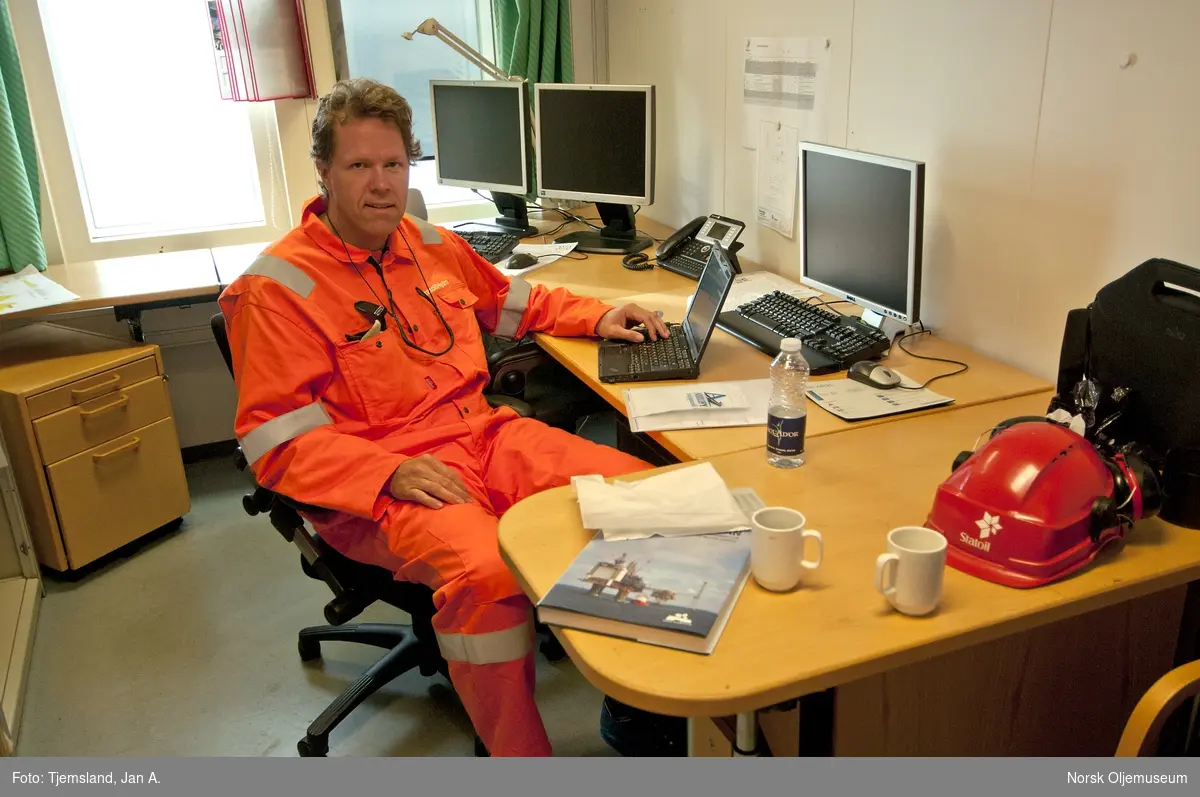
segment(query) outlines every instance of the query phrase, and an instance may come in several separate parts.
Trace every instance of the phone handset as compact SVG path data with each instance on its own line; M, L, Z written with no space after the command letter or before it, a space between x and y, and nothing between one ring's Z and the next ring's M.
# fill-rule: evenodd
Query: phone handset
M699 216L678 229L667 238L656 250L655 257L659 259L671 256L683 243L695 237L708 219L708 216Z

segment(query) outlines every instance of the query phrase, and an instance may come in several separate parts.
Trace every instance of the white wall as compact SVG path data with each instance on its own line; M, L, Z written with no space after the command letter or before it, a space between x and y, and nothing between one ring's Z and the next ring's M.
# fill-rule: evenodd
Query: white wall
M1006 0L609 0L609 72L611 83L655 83L658 88L657 200L643 214L673 225L712 211L754 221L755 153L740 146L740 39L746 35L817 36L831 39L831 77L825 141L830 144L924 160L927 165L923 316L940 334L1044 376L1054 376L1065 313L1086 303L1102 285L1150 257L1168 257L1200 268L1200 93L1194 86L1200 63L1194 35L1200 28L1200 3L1193 0ZM753 226L744 235L747 258L794 279L799 272L797 243ZM1122 69L1128 53L1136 53L1136 64Z

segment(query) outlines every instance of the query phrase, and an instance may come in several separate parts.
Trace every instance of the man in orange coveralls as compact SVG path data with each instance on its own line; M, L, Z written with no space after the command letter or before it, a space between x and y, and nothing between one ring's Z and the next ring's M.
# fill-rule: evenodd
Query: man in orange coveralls
M235 431L258 482L295 500L334 510L313 520L322 538L351 558L388 567L401 579L426 584L435 590L434 629L454 685L490 755L549 756L551 748L534 699L531 606L499 555L496 518L520 499L586 474L617 475L649 467L633 457L487 404L482 392L489 379L481 331L517 339L530 332L643 340L633 327L642 323L651 339L668 334L659 316L635 305L618 307L507 277L452 232L405 215L410 166L420 154L408 103L392 89L370 80L341 81L320 101L312 129L312 154L325 192L305 205L300 225L270 247L220 297L233 354L238 396Z

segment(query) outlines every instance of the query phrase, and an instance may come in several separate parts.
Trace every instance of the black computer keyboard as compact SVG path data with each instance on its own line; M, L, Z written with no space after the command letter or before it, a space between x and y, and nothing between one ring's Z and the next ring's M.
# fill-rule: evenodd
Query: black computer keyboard
M632 345L630 349L630 369L632 373L647 373L678 370L688 368L692 362L687 348L685 336L681 325L668 324L669 337Z
M690 239L683 244L668 257L657 259L657 264L662 268L697 281L699 280L707 261L712 245L696 239Z
M879 357L890 349L890 342L883 332L851 316L844 316L779 291L775 291L719 315L717 323L719 327L771 356L778 355L780 342L785 338L799 338L803 344L802 352L814 375L843 371L856 362Z
M516 235L502 232L473 230L459 232L459 234L474 250L491 263L496 263L507 257L519 243L520 239Z

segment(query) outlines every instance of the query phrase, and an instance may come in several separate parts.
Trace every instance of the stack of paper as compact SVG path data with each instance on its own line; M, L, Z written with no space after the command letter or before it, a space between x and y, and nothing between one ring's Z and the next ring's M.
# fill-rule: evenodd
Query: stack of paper
M0 277L0 315L55 305L77 300L78 296L39 272L34 266L28 265L15 274L10 274Z
M710 428L761 425L766 423L771 384L769 379L726 382L696 383L640 388L629 388L624 391L626 410L632 432L646 432L701 428Z
M711 463L704 462L637 481L607 483L598 475L575 477L572 482L580 507L583 525L587 529L600 531L605 539L638 539L655 535L672 536L716 533L749 528L749 515L763 504L753 490L730 491Z

